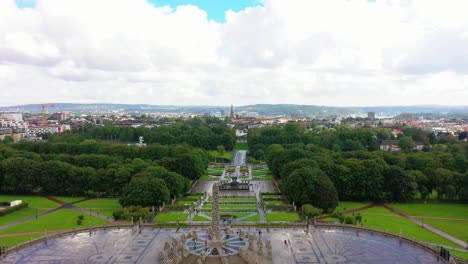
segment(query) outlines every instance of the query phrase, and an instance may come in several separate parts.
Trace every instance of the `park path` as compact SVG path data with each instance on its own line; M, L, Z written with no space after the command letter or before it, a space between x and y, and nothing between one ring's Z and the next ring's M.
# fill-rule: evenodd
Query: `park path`
M467 248L467 243L442 231L432 226L422 222L386 204L383 204L382 206L392 212L411 221L416 224L421 226L426 229L431 231L461 246L464 248Z
M47 199L62 205L58 207L51 209L45 212L39 213L35 215L18 220L4 225L0 226L0 230L15 226L28 221L31 220L50 214L63 209L70 209L79 211L85 214L88 214L97 217L106 221L113 222L113 219L96 213L90 211L85 209L74 206L73 204L76 203L87 200L91 199L89 198L88 198L72 202L73 203L67 203L65 202L50 196L45 196L46 200Z

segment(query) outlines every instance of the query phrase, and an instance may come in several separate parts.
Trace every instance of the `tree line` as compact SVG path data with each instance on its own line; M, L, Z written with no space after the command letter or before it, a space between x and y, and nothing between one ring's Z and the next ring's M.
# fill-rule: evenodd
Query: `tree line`
M11 194L26 194L39 193L51 195L79 196L90 195L120 196L122 205L131 205L156 206L169 201L170 197L180 197L188 191L190 185L190 181L199 177L205 172L208 162L208 156L205 150L186 145L161 145L157 144L142 148L127 146L114 146L97 143L89 140L78 144L68 143L41 143L23 142L6 146L0 145L0 192Z
M92 126L74 130L70 133L56 134L48 136L51 142L58 142L79 143L87 139L112 141L129 143L130 142L138 142L140 136L143 136L145 143L152 144L172 145L175 144L185 144L210 150L216 150L217 146L222 145L229 151L235 146L236 138L234 131L226 127L225 123L213 123L210 117L205 118L193 118L186 121L179 121L173 120L166 125L162 125L151 128L142 126L138 127L109 125L101 126Z
M463 201L468 201L468 143L450 140L432 146L428 151L412 152L399 152L369 151L370 143L377 138L385 138L389 132L381 129L358 129L354 132L344 129L326 130L325 136L312 130L308 130L296 124L288 124L284 127L262 128L249 131L249 154L265 160L273 174L280 179L280 187L286 196L297 204L310 204L325 209L336 207L338 199L353 201L406 201L416 198L425 199L435 190L439 199L445 199ZM366 142L368 149L343 151L341 147L336 149L331 142L346 145L350 139L362 145ZM410 133L420 136L425 136L424 132L411 129ZM330 142L329 138L338 139ZM412 135L401 135L408 137Z

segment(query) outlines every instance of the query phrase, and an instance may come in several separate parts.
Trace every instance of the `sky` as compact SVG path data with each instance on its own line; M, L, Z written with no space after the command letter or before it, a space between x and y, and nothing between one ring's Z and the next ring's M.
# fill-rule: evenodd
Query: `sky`
M468 105L468 1L464 0L287 0L69 0L0 0L0 106L33 103L58 102L81 103L138 103L164 105L243 105L260 103L341 106L413 105L429 104L448 105Z

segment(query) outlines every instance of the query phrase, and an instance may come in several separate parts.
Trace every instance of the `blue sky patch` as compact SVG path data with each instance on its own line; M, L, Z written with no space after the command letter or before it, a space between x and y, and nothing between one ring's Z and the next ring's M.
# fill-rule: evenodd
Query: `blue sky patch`
M206 11L209 19L214 20L221 23L225 22L225 11L229 10L238 11L242 10L250 6L257 6L262 4L259 0L148 0L149 2L158 6L162 6L166 5L170 6L174 8L180 5L188 5L188 4L197 6L201 9Z

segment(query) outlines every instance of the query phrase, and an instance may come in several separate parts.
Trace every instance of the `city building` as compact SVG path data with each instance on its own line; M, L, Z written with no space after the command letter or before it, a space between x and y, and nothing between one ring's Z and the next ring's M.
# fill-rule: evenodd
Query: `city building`
M0 118L2 118L16 121L21 122L23 121L23 117L22 113L4 113L0 115Z
M52 117L53 120L62 121L66 120L67 117L65 113L54 113L53 112Z

